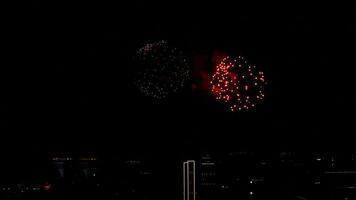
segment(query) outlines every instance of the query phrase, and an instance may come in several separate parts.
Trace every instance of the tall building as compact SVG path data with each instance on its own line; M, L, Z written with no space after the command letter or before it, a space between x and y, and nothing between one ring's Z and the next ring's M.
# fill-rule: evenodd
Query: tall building
M53 167L54 169L54 176L56 181L62 181L66 176L67 178L67 179L72 175L74 162L73 161L73 157L69 156L57 156L51 158Z
M196 181L195 168L196 168L194 160L188 160L185 162L183 162L183 200L196 200Z
M150 158L144 158L140 156L131 155L127 156L117 155L113 156L106 166L106 178L107 176L106 186L108 194L113 199L146 199L148 200L156 198L157 186L155 185L154 174L153 162L151 162Z
M217 199L218 197L217 193L218 191L218 186L216 173L217 169L217 161L213 156L211 153L205 153L201 154L199 162L197 164L198 178L197 191L199 198L200 199L204 200L213 199Z

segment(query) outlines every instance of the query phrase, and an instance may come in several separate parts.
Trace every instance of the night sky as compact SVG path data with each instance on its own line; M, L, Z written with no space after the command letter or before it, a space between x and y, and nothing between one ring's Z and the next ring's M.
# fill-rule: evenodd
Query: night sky
M29 151L39 152L54 149L114 149L118 151L146 151L154 147L179 151L184 148L200 149L277 148L317 149L322 148L351 148L351 138L356 131L354 114L356 105L353 70L355 63L356 11L349 9L339 9L335 6L317 7L302 5L250 5L246 3L228 4L212 4L172 3L167 5L137 1L130 4L40 4L18 5L11 8L6 20L9 27L5 30L9 47L5 56L11 61L3 63L1 71L0 127L2 145L8 152ZM193 91L190 83L180 92L163 101L152 100L139 93L131 81L132 57L137 49L148 43L163 39L168 41L184 52L194 72L197 63L203 63L203 68L208 74L212 74L212 58L214 54L223 52L242 55L265 71L268 82L266 100L253 111L232 113L224 109L205 91ZM193 76L191 82L200 82Z

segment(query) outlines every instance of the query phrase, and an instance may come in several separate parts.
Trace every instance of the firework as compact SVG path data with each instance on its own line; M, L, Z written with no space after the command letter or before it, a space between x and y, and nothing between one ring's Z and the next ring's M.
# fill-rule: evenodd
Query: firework
M148 96L152 97L156 99L162 99L168 97L170 93L176 92L180 89L183 88L189 77L190 72L188 64L186 59L182 53L175 48L169 46L166 40L153 43L147 44L141 48L136 52L135 59L136 65L135 84L142 93Z
M217 65L211 81L211 91L217 100L226 103L229 107L231 111L248 110L255 107L258 102L262 101L265 97L265 87L266 83L264 74L262 71L258 71L254 65L250 65L244 58L240 56L235 59L233 59L227 56Z

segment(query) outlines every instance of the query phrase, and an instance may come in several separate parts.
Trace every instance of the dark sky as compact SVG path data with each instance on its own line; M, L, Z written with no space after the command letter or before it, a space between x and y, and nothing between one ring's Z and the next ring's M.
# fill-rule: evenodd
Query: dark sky
M138 1L131 4L40 4L18 5L10 8L10 13L7 17L9 47L6 56L11 60L3 65L4 72L1 87L0 112L2 142L14 150L27 148L42 149L57 147L64 148L86 146L97 148L149 149L154 145L163 148L181 149L187 146L194 148L258 148L262 144L264 148L286 148L292 145L298 148L317 146L312 148L336 147L348 148L355 129L354 57L355 53L356 12L346 8L285 5L279 7L272 5L248 5L242 2L234 5L224 4L208 4L174 3L167 5ZM214 51L242 54L251 62L259 66L267 73L268 91L266 102L254 111L246 113L231 113L223 111L209 96L191 92L189 85L176 96L161 102L152 101L137 93L130 80L130 60L136 49L147 43L163 39L167 40L185 52L192 63L198 53L209 58Z

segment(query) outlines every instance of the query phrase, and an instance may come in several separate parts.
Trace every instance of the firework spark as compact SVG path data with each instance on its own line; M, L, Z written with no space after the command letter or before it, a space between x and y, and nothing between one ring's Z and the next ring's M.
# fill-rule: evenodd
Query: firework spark
M141 92L148 96L152 97L156 99L163 99L169 96L170 92L171 93L177 92L179 89L183 88L188 79L190 75L190 69L186 59L182 53L175 48L168 45L167 41L162 40L158 42L147 44L141 48L136 52L135 60L137 65L137 72L135 77L135 83Z
M229 107L231 111L243 110L247 110L255 107L258 102L262 101L265 97L265 87L266 83L264 74L262 71L258 71L254 65L250 65L244 58L240 56L235 59L233 59L227 56L217 65L211 81L211 91L217 100L226 103Z

